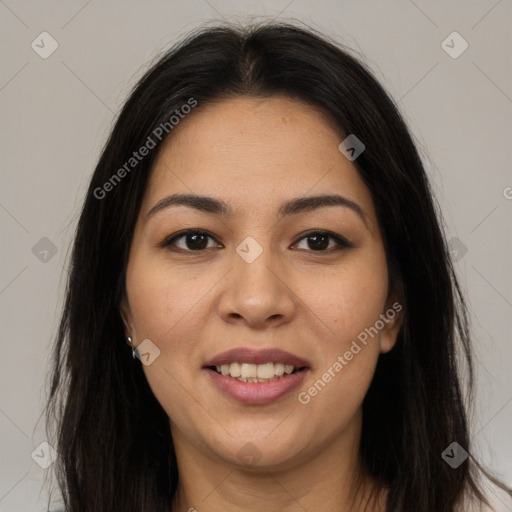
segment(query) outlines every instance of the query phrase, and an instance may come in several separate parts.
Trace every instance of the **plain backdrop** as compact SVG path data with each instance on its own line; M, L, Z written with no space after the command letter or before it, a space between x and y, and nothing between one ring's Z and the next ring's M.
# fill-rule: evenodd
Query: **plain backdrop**
M2 137L0 204L1 253L0 300L2 344L0 406L0 512L46 511L46 489L42 482L49 471L35 461L48 455L41 413L45 398L50 352L62 305L68 252L87 184L113 122L128 93L153 58L192 29L207 21L280 19L301 21L358 51L401 109L421 152L443 214L460 279L469 301L476 352L478 398L472 419L475 454L512 486L512 343L512 233L511 229L512 199L511 145L512 137L512 2L508 0L409 1L301 0L247 1L240 0L134 1L30 1L0 0L1 66L0 93Z

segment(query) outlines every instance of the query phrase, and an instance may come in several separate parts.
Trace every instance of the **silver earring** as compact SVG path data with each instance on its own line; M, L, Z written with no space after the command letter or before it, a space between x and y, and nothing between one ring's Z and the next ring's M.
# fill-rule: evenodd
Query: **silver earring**
M132 346L132 337L128 336L126 340L127 344L131 346ZM135 360L135 351L136 349L132 347L132 356Z

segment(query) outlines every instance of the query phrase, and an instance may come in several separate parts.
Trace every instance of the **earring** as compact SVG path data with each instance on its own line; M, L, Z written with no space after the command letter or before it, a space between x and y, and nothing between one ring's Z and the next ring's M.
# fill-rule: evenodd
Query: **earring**
M132 346L132 337L128 336L126 340L127 344L131 346ZM136 349L132 347L132 356L135 360L135 351Z

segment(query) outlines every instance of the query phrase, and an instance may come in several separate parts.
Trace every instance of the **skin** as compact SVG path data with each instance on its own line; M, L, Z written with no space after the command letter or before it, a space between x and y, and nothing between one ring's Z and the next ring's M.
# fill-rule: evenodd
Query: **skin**
M358 465L362 402L370 384L379 355L393 349L402 319L398 313L307 405L300 404L297 394L310 388L352 344L359 334L378 320L398 298L392 293L388 299L388 271L383 243L370 192L360 178L355 167L337 148L343 138L324 114L299 101L283 97L259 98L237 97L197 108L173 130L157 155L135 229L126 274L127 296L121 305L121 313L135 346L148 338L160 349L160 356L143 369L154 394L168 415L179 467L180 482L175 504L177 511L261 511L363 510L356 504L365 499L376 484ZM298 390L267 405L242 405L220 392L202 367L211 357L235 347L280 348L310 361L310 372ZM234 211L233 217L214 215L180 205L164 209L147 219L147 214L158 201L172 193L191 193L213 196L230 204ZM349 208L334 205L277 220L279 205L291 198L338 193L357 203L364 213L364 220ZM213 237L204 239L204 249L194 251L194 241L183 237L167 248L159 245L171 235L189 228L201 228ZM329 237L320 251L305 234L317 230L329 231L347 239L354 247L340 247ZM254 238L264 251L249 265L235 250L248 235ZM249 466L236 455L249 442L255 446L260 457L256 465ZM384 510L382 500L367 510ZM362 486L354 486L355 477L361 478Z

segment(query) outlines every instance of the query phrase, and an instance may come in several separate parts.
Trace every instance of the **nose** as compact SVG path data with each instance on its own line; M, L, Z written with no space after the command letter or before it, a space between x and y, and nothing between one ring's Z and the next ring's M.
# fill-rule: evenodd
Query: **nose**
M233 268L224 281L224 286L219 304L219 313L223 320L229 323L242 323L254 329L264 329L270 326L274 327L289 322L295 314L298 302L298 298L293 290L292 277L284 262L279 263L272 255L270 250L264 250L260 256L250 264L236 254L233 259Z

